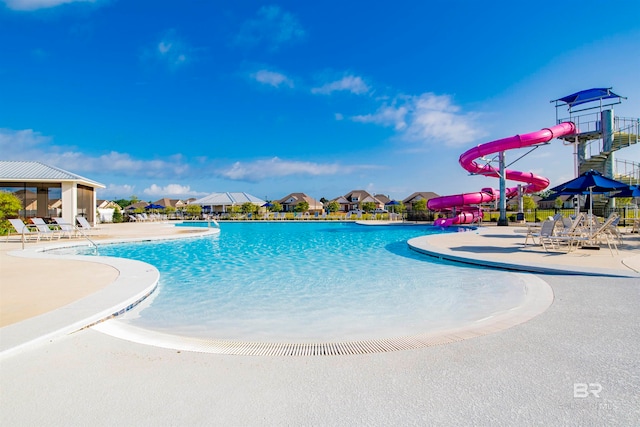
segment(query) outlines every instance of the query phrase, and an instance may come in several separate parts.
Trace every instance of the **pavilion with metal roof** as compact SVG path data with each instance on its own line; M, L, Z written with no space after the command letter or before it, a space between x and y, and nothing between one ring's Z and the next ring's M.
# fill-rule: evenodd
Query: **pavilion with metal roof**
M65 170L39 162L31 161L0 161L0 190L14 194L22 201L22 209L19 214L23 218L39 217L44 218L61 217L74 225L76 216L81 215L87 218L91 223L95 223L97 198L96 192L97 188L106 188L103 184Z
M261 207L266 201L244 192L219 192L210 194L202 198L201 198L189 203L202 206L206 212L226 212L229 206L240 206L246 203L251 203Z

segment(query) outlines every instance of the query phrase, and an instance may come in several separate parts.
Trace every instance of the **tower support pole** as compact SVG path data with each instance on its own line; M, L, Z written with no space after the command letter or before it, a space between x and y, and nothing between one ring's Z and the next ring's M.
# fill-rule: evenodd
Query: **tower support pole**
M508 226L508 222L506 214L506 188L505 165L505 154L504 150L499 152L500 186L500 191L499 208L500 214L497 225L500 226Z

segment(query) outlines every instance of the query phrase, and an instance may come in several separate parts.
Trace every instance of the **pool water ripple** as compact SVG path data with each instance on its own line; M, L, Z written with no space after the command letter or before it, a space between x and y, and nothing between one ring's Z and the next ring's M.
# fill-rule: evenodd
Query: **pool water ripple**
M222 223L220 235L200 239L109 245L100 249L100 254L138 259L157 266L161 274L159 291L151 303L125 316L122 321L134 326L166 333L213 339L278 342L342 341L403 336L460 326L519 305L526 296L526 285L519 274L436 261L410 250L405 242L410 238L443 231L429 226L363 226L347 223Z

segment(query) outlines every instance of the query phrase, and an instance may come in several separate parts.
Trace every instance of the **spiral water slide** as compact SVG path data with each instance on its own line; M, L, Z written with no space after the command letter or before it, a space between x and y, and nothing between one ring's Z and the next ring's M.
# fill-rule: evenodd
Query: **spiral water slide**
M459 161L460 165L470 173L492 177L499 178L499 170L489 164L479 165L475 160L503 151L528 147L546 143L555 138L576 133L576 128L573 122L564 122L555 126L538 131L521 135L517 135L479 145L467 151L460 156ZM439 226L448 226L458 224L470 224L481 220L482 210L476 205L497 200L500 196L499 192L491 188L484 188L479 192L467 193L434 198L429 200L427 205L429 209L437 211L454 211L453 217L437 219L433 224ZM529 172L522 172L511 170L505 170L506 179L525 183L524 192L531 193L543 190L550 184L548 179ZM505 189L507 199L518 194L518 186Z

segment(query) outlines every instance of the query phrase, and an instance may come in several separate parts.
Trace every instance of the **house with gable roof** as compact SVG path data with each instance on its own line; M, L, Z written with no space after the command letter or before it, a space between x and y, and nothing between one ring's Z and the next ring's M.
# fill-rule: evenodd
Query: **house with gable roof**
M426 202L433 198L439 197L439 195L433 192L415 192L406 198L402 200L403 203L407 209L412 212L414 203L420 200L426 200Z
M362 210L362 203L369 202L373 202L376 206L376 208L384 209L384 203L371 194L364 190L353 190L345 195L336 198L331 201L337 201L340 205L340 211L346 212L354 210Z
M280 200L275 200L282 205L283 211L287 212L291 212L295 211L296 206L305 200L309 206L308 212L313 213L317 212L321 213L324 212L324 208L323 204L319 201L309 196L304 193L291 193Z

